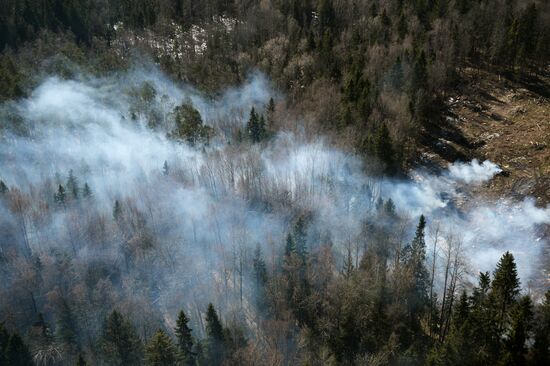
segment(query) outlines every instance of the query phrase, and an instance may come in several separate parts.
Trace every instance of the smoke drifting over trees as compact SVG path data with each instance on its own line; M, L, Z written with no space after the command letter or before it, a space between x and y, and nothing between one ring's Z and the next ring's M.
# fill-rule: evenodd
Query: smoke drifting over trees
M550 1L539 0L3 0L0 9L0 349L0 365L183 365L187 366L296 365L550 365L549 227L550 222L547 111L549 107Z
M72 79L46 78L27 98L2 104L1 114L15 126L2 130L0 149L1 170L0 225L1 294L0 311L5 325L24 334L30 328L37 339L29 338L35 355L51 351L67 362L85 353L92 363L113 362L124 357L123 364L139 364L143 358L152 364L163 357L188 363L219 364L233 356L237 364L263 354L293 363L300 334L289 319L314 332L330 324L319 324L310 316L320 295L337 302L327 291L362 268L379 283L410 273L424 279L408 291L412 330L424 326L417 322L428 299L430 304L429 326L443 340L451 330L450 315L459 290L474 282L478 272L492 271L505 251L513 253L522 285L537 284L542 280L538 261L545 240L537 236L537 225L550 223L550 208L537 208L529 199L520 204L504 202L459 206L469 186L488 181L501 170L492 162L455 163L440 175L416 170L410 179L384 178L351 153L330 146L322 136L311 137L300 131L284 130L258 138L248 136L252 107L256 120L274 120L272 96L278 95L263 75L255 74L242 85L209 99L190 87L175 84L155 68L138 68L116 76L97 78L85 75ZM191 348L186 321L195 338L203 340ZM133 350L131 356L114 340L127 338L125 345ZM287 348L274 346L279 336L288 338ZM263 348L255 350L243 339L256 340ZM357 349L336 356L340 362ZM166 333L180 337L173 345ZM247 356L231 352L246 348ZM513 300L502 298L503 307ZM371 286L363 291L379 291Z

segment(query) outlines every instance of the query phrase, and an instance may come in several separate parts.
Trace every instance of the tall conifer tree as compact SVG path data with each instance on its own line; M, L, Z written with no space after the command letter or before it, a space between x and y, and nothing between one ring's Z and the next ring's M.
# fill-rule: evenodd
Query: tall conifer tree
M225 339L222 325L214 306L210 303L208 306L205 321L206 325L207 343L207 352L208 364L214 366L221 365L224 359L225 352L224 341Z
M121 315L118 311L114 310L108 317L105 322L103 330L103 334L101 340L101 347L103 351L103 357L107 363L122 366L137 366L142 364L143 345L132 324Z
M149 366L175 366L177 360L176 353L176 349L170 337L163 331L159 329L151 338L148 342L145 348L145 364Z
M495 271L493 275L491 297L496 307L497 321L499 329L502 330L506 322L507 322L508 312L516 301L520 290L520 282L514 257L510 252L506 252L501 258L498 263Z
M193 342L192 331L188 325L189 320L183 310L179 313L176 325L175 332L177 340L177 356L179 363L186 366L194 365L195 363L194 355L192 350L193 346Z

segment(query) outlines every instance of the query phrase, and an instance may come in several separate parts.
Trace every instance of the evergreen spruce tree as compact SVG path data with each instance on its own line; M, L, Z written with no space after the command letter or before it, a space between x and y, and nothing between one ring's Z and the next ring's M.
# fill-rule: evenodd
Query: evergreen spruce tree
M185 366L190 366L195 364L195 358L192 350L193 346L193 342L192 331L188 325L189 320L183 310L179 313L176 325L175 332L177 340L176 344L177 346L177 354L178 364Z
M400 15L397 27L398 34L400 39L402 39L407 35L408 31L407 19L406 18L403 12L401 15Z
M297 255L299 256L303 263L307 262L308 251L307 246L307 237L305 223L304 219L301 217L299 217L295 224L293 232L293 236Z
M73 199L78 199L79 195L79 192L78 181L74 174L72 168L69 172L69 174L66 185L68 192L71 194Z
M419 299L424 299L427 297L428 287L428 280L429 276L425 266L426 254L425 232L426 222L424 215L420 215L418 224L414 238L411 245L412 265L413 273L415 280L415 288Z
M224 359L225 350L224 347L224 335L223 328L216 311L211 303L208 306L205 321L206 325L207 343L207 353L208 365L216 366L217 365L221 365Z
M425 266L426 252L426 246L424 234L426 223L424 216L421 214L414 238L410 246L410 255L407 256L407 267L412 277L411 280L412 281L409 292L407 302L414 331L419 331L419 329L414 329L419 325L419 321L429 302L428 294L429 282L429 274Z
M79 338L78 333L77 320L69 304L65 298L61 298L58 307L56 323L56 339L68 349L79 350Z
M169 175L169 167L167 161L164 161L163 168L163 174L165 175Z
M389 42L391 39L391 35L392 25L390 17L388 16L385 7L380 17L381 18L382 28L383 30L382 35L383 35L382 39L382 43L387 46Z
M84 198L88 199L92 197L93 195L92 191L87 182L86 182L83 187L83 189L82 194Z
M410 110L412 116L414 120L423 123L427 120L427 113L429 105L428 96L428 74L426 57L423 50L418 56L415 61L412 72L409 88Z
M266 131L266 123L264 115L262 114L259 119L259 141L261 141L265 139L267 134Z
M66 200L66 193L65 188L61 185L59 185L57 193L54 196L55 201L59 204L62 205L64 205Z
M378 16L378 10L376 4L376 2L372 2L372 3L369 10L369 16L372 18L374 18Z
M295 304L295 292L298 291L300 274L303 263L297 252L297 247L293 236L289 233L286 239L284 260L283 263L283 273L286 284L286 300L289 307L293 308Z
M194 108L192 104L189 101L175 108L173 113L176 124L176 128L170 135L177 139L186 141L189 145L194 146L200 144L208 144L212 131L211 127L204 125L199 111Z
M344 105L343 104L340 114L339 122L338 127L343 128L352 125L354 121L353 112L352 113L351 103L348 103Z
M260 314L266 307L265 289L268 279L268 277L266 264L263 258L260 246L258 245L254 251L253 264L253 272L255 280L255 293L256 305Z
M428 77L426 55L422 50L415 61L412 74L411 84L410 88L412 93L414 93L421 89L427 89L428 85Z
M318 8L319 20L320 32L322 35L326 31L335 26L336 14L335 10L332 3L332 0L321 0L319 3L319 10Z
M200 366L207 365L208 365L207 355L206 352L205 348L204 341L198 341L195 347L195 351L196 365Z
M491 281L489 272L479 274L478 285L474 288L470 299L471 307L470 316L471 320L470 324L471 354L476 355L477 363L493 364L497 362L497 357L500 351L501 337L496 320L495 307L491 294Z
M296 246L293 238L291 234L289 232L286 239L285 250L285 258L287 258L293 255L291 254L296 252Z
M311 31L308 32L307 41L307 50L310 52L314 52L316 47L315 37L313 32Z
M390 136L389 131L385 123L381 123L376 131L374 138L374 151L377 157L384 165L385 172L390 175L394 173L396 166L395 162L396 158L392 140Z
M3 358L5 355L6 349L9 339L10 335L9 334L5 328L4 323L0 322L0 365L4 365L5 359Z
M21 71L14 56L9 52L3 52L0 56L0 101L4 101L10 99L19 97L24 94L22 87L22 78ZM0 49L4 49L2 42L4 28L0 27L3 30L0 33Z
M533 348L533 358L536 365L546 365L550 364L550 290L547 290L544 300L539 309L539 313L537 318L535 332L535 340Z
M5 183L3 182L5 181L0 180L0 195L2 195L6 194L9 190L9 189Z
M496 309L498 328L502 330L507 320L508 312L515 303L520 290L520 281L517 272L516 264L513 256L510 252L506 252L501 258L493 275L491 297L494 302Z
M9 338L5 350L5 358L7 366L32 366L34 365L30 351L26 344L24 343L22 338L16 333L13 333Z
M526 347L526 342L532 329L533 309L533 305L530 296L523 296L518 302L511 311L510 329L504 342L505 346L505 352L501 364L508 365L523 365L526 363L525 356L527 350Z
M209 339L218 341L223 342L224 338L223 333L223 328L216 311L212 303L209 303L207 310L205 321L206 321L206 332Z
M76 364L76 366L86 366L87 364L82 354L79 354Z
M122 208L120 202L117 200L115 200L115 202L113 210L113 217L115 220L116 221L120 220L120 219L122 215Z
M354 58L349 71L344 82L344 95L347 101L349 102L345 108L352 108L356 110L360 118L365 121L371 113L372 109L372 84L363 72L365 64L364 58L360 57L358 58ZM346 117L344 114L343 118L347 118L351 120L353 116Z
M391 198L387 200L384 206L384 210L387 216L388 215L390 217L394 217L396 213L395 212L396 207L395 206L392 199Z
M292 310L298 322L301 326L312 326L312 319L310 309L307 305L307 300L311 293L311 288L307 276L307 267L308 257L305 222L303 218L299 217L293 228L293 234L287 237L287 244L285 250L285 261L284 274L287 286L286 289L286 298L288 305Z
M455 5L458 11L463 15L467 13L470 9L470 0L457 0L455 3Z
M350 248L347 248L346 253L344 260L343 268L342 272L343 276L347 279L349 279L353 273L355 269L353 262L352 252Z
M467 291L463 291L455 308L453 312L452 322L452 326L456 329L461 328L468 320L470 312L470 306L468 296L466 292Z
M114 310L108 317L105 322L101 339L101 346L103 353L103 357L107 363L111 365L128 366L137 366L142 364L143 345L132 324L121 315L118 311Z
M266 128L265 126L266 131L273 132L274 127L275 109L275 103L273 98L270 98L270 99L266 108Z
M258 117L255 111L255 107L252 107L250 112L249 117L247 124L247 131L249 139L253 142L255 142L255 137L257 136L258 130Z
M236 130L235 137L235 141L238 143L236 144L240 144L244 141L243 132L240 128Z
M472 351L475 345L472 341L474 339L473 334L473 329L471 325L470 314L470 306L468 297L465 291L463 291L453 311L452 322L450 332L442 345L436 345L428 357L427 365L454 366L471 365L476 363L475 355Z
M478 308L484 305L488 296L490 289L491 285L491 281L489 272L481 272L479 275L478 286L474 288L471 298L472 305L474 308Z
M175 366L177 360L176 353L176 349L169 336L163 331L159 329L151 338L148 342L145 348L145 364L149 366Z
M335 39L334 31L329 28L323 32L319 48L318 56L320 61L323 72L331 77L340 78L339 71L335 55L333 50Z
M258 245L254 251L253 264L254 276L256 280L256 284L258 288L262 288L267 282L267 268L264 260L263 260L260 246Z
M403 86L404 80L404 76L403 65L400 57L397 57L397 58L393 65L391 69L391 82L390 84L394 90L399 91L401 91Z
M384 200L380 197L379 197L376 203L376 209L379 213L384 207Z
M259 116L256 112L254 107L252 107L247 125L247 130L249 139L254 143L260 142L263 138L265 134L265 121L263 120L263 116Z

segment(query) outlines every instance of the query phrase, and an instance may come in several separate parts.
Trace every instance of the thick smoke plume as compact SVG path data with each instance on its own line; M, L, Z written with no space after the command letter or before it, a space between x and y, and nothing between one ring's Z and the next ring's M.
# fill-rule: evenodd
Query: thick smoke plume
M495 164L489 161L485 161L481 164L477 159L473 159L470 164L458 163L449 166L449 176L453 179L464 182L469 184L474 183L482 183L492 178L496 174L500 173L502 170Z
M17 210L5 203L0 208L0 240L3 254L20 247L47 262L64 252L71 256L71 270L86 276L92 267L104 269L101 278L88 278L89 283L99 291L104 287L115 287L119 301L126 303L132 315L144 322L172 322L178 308L184 305L193 315L211 301L229 314L252 293L251 269L243 268L258 245L270 266L279 263L287 234L296 215L308 213L308 245L312 251L321 244L330 243L337 258L343 258L345 249L354 244L358 258L369 244L369 231L364 229L366 220L381 226L386 224L376 212L379 200L392 199L397 213L410 220L403 236L409 241L420 214L427 216L430 232L438 225L448 240L451 235L461 242L472 272L491 270L504 251L511 250L517 258L520 275L524 283L538 276L537 265L544 241L536 235L537 224L550 224L550 208L537 208L530 199L519 203L504 201L461 206L469 184L484 184L501 170L489 161L452 164L443 174L437 176L420 171L413 172L411 180L382 179L365 173L361 161L351 154L331 147L321 137L313 141L282 130L262 146L233 143L229 131L244 127L251 106L262 111L270 97L276 95L263 75L254 75L244 85L230 90L213 99L205 97L191 87L176 85L156 70L135 70L113 78L47 79L26 99L2 105L2 117L19 122L22 131L3 130L0 144L0 177L10 188L10 195L19 194L22 204ZM192 147L167 137L174 124L172 112L176 106L189 100L200 112L206 124L213 126L217 134L208 146ZM53 200L60 184L66 186L70 170L77 181L80 197L85 182L92 191L92 198L72 200L60 205ZM3 278L2 296L6 298L19 282L11 278ZM117 200L120 211L116 222L113 217ZM140 307L141 302L154 305L152 310ZM146 318L142 312L155 313Z

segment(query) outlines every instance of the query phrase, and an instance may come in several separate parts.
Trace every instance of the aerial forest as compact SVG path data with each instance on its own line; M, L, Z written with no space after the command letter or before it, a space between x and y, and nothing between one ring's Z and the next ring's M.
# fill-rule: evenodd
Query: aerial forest
M0 6L0 366L135 366L215 366L550 365L550 1L535 0L2 0Z

